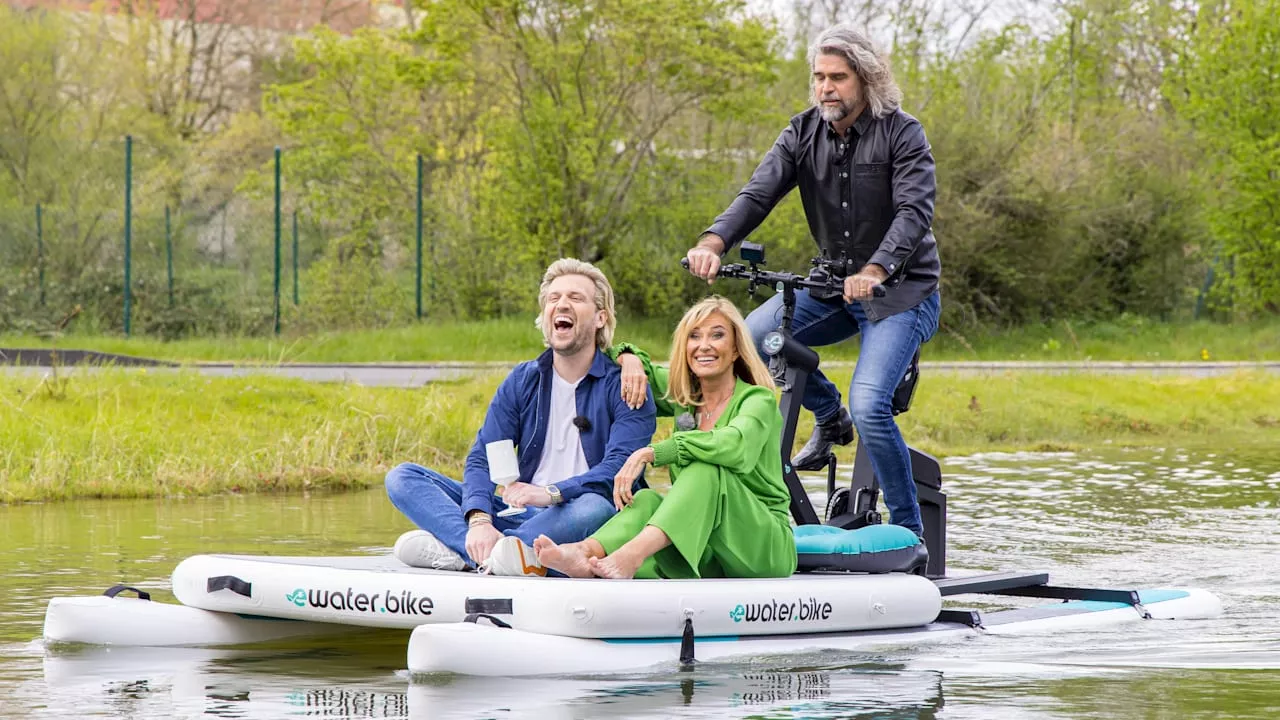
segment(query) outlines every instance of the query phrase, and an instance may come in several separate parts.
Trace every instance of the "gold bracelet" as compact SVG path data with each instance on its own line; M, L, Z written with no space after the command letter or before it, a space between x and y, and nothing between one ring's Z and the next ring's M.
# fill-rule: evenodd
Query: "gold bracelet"
M468 521L468 526L469 528L484 524L492 524L492 518L489 514L477 511Z

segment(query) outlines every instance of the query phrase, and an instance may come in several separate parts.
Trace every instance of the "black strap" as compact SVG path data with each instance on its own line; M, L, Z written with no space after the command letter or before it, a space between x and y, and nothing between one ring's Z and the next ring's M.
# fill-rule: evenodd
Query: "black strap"
M686 617L682 636L680 654L679 660L682 666L690 666L695 662L694 635L693 625L691 617Z
M206 592L211 593L221 590L226 589L247 598L252 598L252 584L236 577L232 576L216 576L207 579Z
M473 598L467 597L464 604L464 612L468 614L502 614L509 615L513 614L513 601L509 598Z
M495 626L502 628L511 629L511 625L492 615L485 613L470 613L465 616L464 621L478 625L478 621L481 617L486 619Z
M115 598L120 592L127 591L131 591L135 593L139 599L148 601L152 598L149 593L138 589L134 587L121 584L117 584L104 591L103 595L110 598Z

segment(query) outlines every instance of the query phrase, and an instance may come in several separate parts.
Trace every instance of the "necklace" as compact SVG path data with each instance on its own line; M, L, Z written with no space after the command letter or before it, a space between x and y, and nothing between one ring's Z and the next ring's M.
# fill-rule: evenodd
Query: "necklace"
M706 410L704 406L704 412L699 413L700 422L713 423L717 420L719 416L727 406L728 401L732 398L732 392L717 404L714 410Z

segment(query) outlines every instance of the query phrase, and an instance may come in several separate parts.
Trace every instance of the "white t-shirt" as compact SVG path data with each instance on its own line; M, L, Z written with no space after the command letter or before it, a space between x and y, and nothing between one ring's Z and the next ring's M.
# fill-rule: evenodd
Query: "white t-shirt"
M552 378L553 382L547 430L538 468L531 481L533 485L542 486L554 484L586 472L589 468L582 447L579 429L572 422L577 415L576 400L576 388L580 382L570 383L561 378L553 369Z

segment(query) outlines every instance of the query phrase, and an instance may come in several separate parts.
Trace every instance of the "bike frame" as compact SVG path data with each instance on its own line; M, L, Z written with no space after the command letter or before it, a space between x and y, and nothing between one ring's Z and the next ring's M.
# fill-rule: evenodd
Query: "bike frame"
M808 277L786 272L764 271L764 251L760 245L742 243L742 254L749 264L726 264L719 269L718 277L748 280L748 292L754 296L756 288L767 285L783 295L783 310L778 329L767 335L762 344L769 359L769 369L781 392L779 408L784 422L781 439L783 477L791 497L790 512L798 525L823 523L791 462L801 403L809 376L819 367L820 359L815 351L794 339L791 332L797 292L801 288L828 295L843 294L843 269L848 268L848 262L816 258L811 261L814 269ZM849 529L880 523L882 518L876 508L880 485L859 441L849 489L835 488L837 466L834 455L829 456L827 486L828 496L826 524ZM909 448L930 558L926 573L931 577L945 576L946 496L941 490L941 472L936 459L913 448ZM874 293L878 298L886 293L883 286L876 286Z

